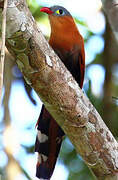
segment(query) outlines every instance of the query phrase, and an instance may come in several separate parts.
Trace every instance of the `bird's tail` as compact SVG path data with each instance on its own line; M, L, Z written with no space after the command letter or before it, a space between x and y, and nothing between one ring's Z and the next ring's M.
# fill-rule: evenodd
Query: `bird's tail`
M41 179L45 179L48 180L51 178L56 162L60 150L62 139L63 135L64 137L64 133L62 130L56 122L45 108L44 105L43 105L40 116L38 120L37 127L37 131L38 129L35 145L35 152L38 152L38 158L36 172L36 176Z

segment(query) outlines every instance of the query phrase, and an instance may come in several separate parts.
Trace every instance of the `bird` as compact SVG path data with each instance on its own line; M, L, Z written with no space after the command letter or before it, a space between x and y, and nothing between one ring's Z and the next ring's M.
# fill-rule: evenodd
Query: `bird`
M77 27L73 18L69 12L68 10L61 6L55 5L56 6L46 7L41 7L40 11L48 14L50 24L51 28L51 32L49 41L49 45L52 47L55 52L59 57L66 67L70 72L78 84L80 88L82 88L84 79L85 69L85 59L84 40ZM38 157L36 169L36 176L41 179L46 180L50 180L51 177L53 173L58 156L61 146L62 141L65 134L51 115L46 109L44 105L43 104L42 108L37 124L37 135L35 145L35 152L38 152Z

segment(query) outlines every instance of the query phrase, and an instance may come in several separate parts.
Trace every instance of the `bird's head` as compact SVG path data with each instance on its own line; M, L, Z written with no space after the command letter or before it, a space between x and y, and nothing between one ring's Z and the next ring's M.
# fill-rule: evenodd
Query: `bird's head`
M68 10L61 6L53 6L51 7L44 7L40 9L40 11L48 14L50 22L51 28L51 34L49 43L54 45L54 41L56 44L60 44L62 41L62 44L66 43L65 44L64 46L68 46L69 42L70 44L70 40L71 38L71 43L73 43L79 39L80 39L80 35L76 25L73 18L72 17Z
M59 17L67 16L71 16L71 15L64 7L60 6L51 6L53 7L48 8L50 7L44 7L39 10L42 12L44 12L48 14L49 15L51 15Z
M75 27L75 24L73 19L71 15L68 10L67 11L64 7L60 6L51 6L53 7L48 8L50 7L44 7L40 9L40 11L48 14L49 16L49 18L51 26L51 31L56 31L57 34L57 31L61 31L66 32L72 29L71 28L71 27Z

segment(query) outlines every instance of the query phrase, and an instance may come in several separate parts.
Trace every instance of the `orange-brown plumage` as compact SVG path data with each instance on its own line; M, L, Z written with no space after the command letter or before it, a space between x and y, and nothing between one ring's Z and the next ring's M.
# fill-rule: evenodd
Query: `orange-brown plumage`
M67 53L69 53L74 56L71 59L71 61L74 61L76 67L76 63L78 60L78 69L80 72L81 77L79 77L75 78L77 82L77 78L79 80L78 82L80 87L82 88L84 78L85 64L85 57L84 46L84 42L82 37L78 30L76 25L72 17L67 15L62 17L58 17L51 14L50 13L49 17L51 28L51 33L49 43L51 46L60 57L64 64L67 66L68 62L69 64L67 57ZM77 59L77 57L74 57L78 55L80 55ZM73 74L69 68L68 70ZM80 57L81 56L81 59Z
M49 43L54 50L71 73L81 88L82 88L83 84L85 67L85 58L84 45L84 41L81 35L78 30L76 25L72 17L68 11L64 8L60 6L54 6L50 8L45 7L41 9L42 12L46 12L49 16L50 23L51 27L51 33L49 41ZM44 144L39 141L37 137L37 140L35 145L35 149L39 154L39 158L44 156L42 156L42 154L47 156L47 160L46 161L42 160L42 162L38 162L37 169L37 177L49 180L53 172L58 155L60 149L62 137L64 133L56 122L48 112L45 108L44 106L43 106L40 117L39 118L38 125L38 129L42 134L46 134L48 136L48 140L46 140Z

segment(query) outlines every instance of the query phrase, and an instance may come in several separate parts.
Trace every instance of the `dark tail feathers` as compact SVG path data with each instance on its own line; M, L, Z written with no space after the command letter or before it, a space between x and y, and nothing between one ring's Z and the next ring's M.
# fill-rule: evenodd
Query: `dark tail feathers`
M37 127L38 133L37 131L37 136L35 144L35 152L38 152L38 159L37 163L36 176L39 178L48 180L51 178L56 162L60 149L62 141L62 137L64 136L64 132L62 130L56 122L45 108L44 105L43 105L40 116L38 120Z

